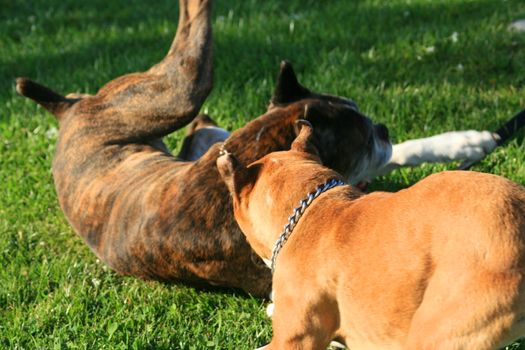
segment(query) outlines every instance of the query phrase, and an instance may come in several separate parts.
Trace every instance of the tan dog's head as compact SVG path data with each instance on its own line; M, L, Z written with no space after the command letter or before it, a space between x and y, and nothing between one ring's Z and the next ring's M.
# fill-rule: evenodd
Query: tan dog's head
M290 63L282 62L276 86L268 108L269 113L283 113L294 108L299 110L297 118L309 121L314 127L312 142L318 149L319 155L325 165L343 174L349 183L355 184L375 173L387 163L391 156L392 148L388 134L388 130L383 124L375 124L358 110L357 105L352 101L343 97L313 92L300 84Z
M217 167L233 198L234 215L239 225L256 253L264 258L269 258L271 254L270 250L284 225L286 218L298 204L299 200L314 189L318 184L334 178L343 179L338 173L322 165L317 148L314 144L314 135L312 126L307 120L299 120L296 125L297 136L289 151L273 152L246 167L233 155L228 153L217 158Z

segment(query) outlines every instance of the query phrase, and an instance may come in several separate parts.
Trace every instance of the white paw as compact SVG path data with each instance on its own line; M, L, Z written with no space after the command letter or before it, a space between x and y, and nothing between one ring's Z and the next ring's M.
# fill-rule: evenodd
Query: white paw
M266 313L269 318L272 318L274 311L274 303L270 303L266 308Z
M274 311L274 302L273 304L274 298L274 291L272 290L269 295L270 300L272 301L266 308L266 313L269 318L272 318Z

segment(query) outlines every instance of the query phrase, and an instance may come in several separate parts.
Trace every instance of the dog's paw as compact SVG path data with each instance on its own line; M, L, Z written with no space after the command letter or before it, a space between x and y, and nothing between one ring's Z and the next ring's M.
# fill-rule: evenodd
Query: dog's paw
M266 309L266 313L269 318L272 318L274 311L274 303L269 303L271 304L267 305Z
M456 132L452 136L452 145L456 148L451 150L452 154L455 155L455 159L464 160L477 161L484 157L496 147L499 136L489 131L479 131L469 130L471 131Z
M270 298L271 302L266 308L266 313L269 318L272 318L274 311L274 291L272 290L269 295L269 300Z

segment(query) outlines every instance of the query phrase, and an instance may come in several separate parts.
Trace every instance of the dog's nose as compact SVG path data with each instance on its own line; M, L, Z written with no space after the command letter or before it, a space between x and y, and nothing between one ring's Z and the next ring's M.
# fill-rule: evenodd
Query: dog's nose
M384 141L389 141L389 132L387 127L383 124L377 124L375 125L376 131L376 133L379 138Z

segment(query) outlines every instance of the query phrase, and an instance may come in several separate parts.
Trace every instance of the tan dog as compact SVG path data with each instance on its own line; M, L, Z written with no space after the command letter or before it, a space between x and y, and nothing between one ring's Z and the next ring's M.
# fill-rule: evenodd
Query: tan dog
M349 185L337 186L321 194L307 206L277 258L273 282L275 308L273 319L274 336L267 349L324 349L334 337L343 340L350 349L496 349L525 334L525 188L500 177L481 173L456 171L432 175L408 189L393 193L378 192L366 195ZM272 153L246 167L230 154L220 157L217 162L219 170L233 197L235 218L254 249L262 258L270 259L276 241L300 201L318 186L332 179L343 180L339 174L323 166L311 141L312 128L305 124L290 150Z

